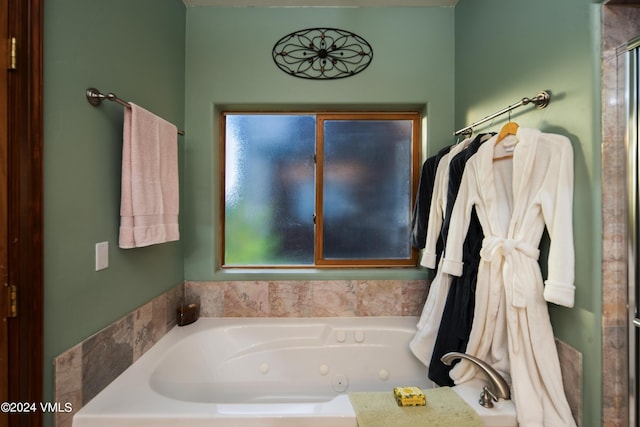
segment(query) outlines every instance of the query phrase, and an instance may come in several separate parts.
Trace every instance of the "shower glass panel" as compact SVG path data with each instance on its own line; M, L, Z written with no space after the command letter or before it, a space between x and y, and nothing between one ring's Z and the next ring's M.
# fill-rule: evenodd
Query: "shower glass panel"
M625 66L619 68L625 71L624 83L620 82L619 86L625 85L621 93L626 93L626 115L626 134L628 161L629 219L629 348L629 357L630 425L638 425L640 409L638 396L640 390L638 380L638 375L640 371L639 355L640 331L640 258L638 254L640 242L640 168L639 130L640 126L639 106L640 92L639 76L640 70L640 37L629 43L626 50L623 54Z

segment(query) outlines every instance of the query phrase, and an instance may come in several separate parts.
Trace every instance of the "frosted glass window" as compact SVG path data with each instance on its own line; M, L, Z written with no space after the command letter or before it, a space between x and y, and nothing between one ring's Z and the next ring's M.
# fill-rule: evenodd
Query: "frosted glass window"
M410 120L328 120L324 122L323 197L322 211L323 223L323 259L402 259L410 257L411 250L408 244L410 236L410 221L411 187L412 124Z
M314 164L315 142L315 118L311 116L287 115L227 115L225 135L225 208L224 261L226 265L277 265L286 264L311 265L314 261L314 237L315 169Z
M222 213L222 264L224 268L243 267L350 266L408 266L416 264L417 255L410 245L410 220L418 176L418 131L419 115L415 113L342 113L328 114L224 113L223 118L224 134L223 149L224 209Z

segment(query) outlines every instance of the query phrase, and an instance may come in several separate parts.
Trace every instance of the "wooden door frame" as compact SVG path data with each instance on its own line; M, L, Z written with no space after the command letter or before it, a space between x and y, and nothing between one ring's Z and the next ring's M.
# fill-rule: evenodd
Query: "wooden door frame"
M0 321L0 402L9 401L9 383L8 374L9 370L8 333L7 319L5 313L9 313L9 294L6 288L9 284L8 271L8 199L7 195L8 185L8 122L9 118L8 107L8 76L10 61L9 42L0 44L0 81L2 85L0 91L0 215L0 271ZM4 0L0 0L0 30L3 35L8 34L8 18L9 12L8 3ZM0 426L8 425L8 414L0 412Z
M7 150L8 200L7 218L8 278L9 284L17 287L17 317L8 319L8 391L9 401L37 403L43 401L44 307L43 219L43 26L44 0L8 0L8 15L9 37L15 37L17 43L16 68L8 72ZM42 426L43 420L42 412L9 415L9 426Z

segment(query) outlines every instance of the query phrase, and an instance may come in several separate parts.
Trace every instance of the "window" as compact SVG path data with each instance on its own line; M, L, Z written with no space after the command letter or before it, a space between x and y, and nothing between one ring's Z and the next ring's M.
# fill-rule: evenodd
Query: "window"
M223 160L222 267L334 267L415 266L417 255L410 245L410 222L414 195L417 187L419 155L419 113L326 113L308 114L223 113Z

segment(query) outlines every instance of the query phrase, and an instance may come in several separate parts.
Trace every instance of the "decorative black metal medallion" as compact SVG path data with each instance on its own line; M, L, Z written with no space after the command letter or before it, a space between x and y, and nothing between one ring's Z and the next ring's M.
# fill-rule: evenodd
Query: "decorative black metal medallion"
M272 52L273 60L280 69L290 75L301 78L318 80L346 78L362 71L371 63L373 52L371 45L363 38L348 31L331 28L311 28L297 31L287 35L279 40L274 46Z

